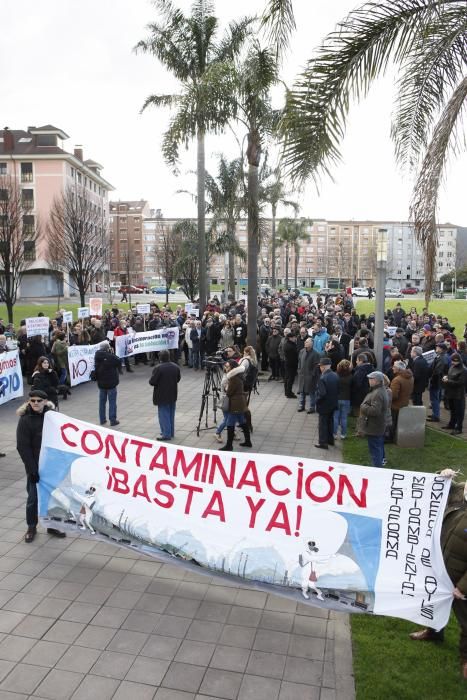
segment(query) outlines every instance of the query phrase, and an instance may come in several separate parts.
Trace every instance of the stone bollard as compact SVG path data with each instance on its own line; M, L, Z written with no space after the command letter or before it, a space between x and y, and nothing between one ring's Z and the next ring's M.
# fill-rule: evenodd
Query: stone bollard
M396 439L397 446L411 448L423 448L425 443L426 408L423 406L408 406L400 409L397 426Z

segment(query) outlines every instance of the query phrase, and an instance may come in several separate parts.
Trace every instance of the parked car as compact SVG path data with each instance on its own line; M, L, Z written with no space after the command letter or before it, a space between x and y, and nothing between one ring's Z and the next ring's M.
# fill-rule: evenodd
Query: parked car
M414 287L407 287L402 289L401 290L402 294L405 295L414 295L420 293L420 291L418 288Z
M173 289L168 289L167 287L163 287L159 286L160 287L152 287L150 291L154 294L167 294L167 293L171 294L175 294L175 290Z
M95 289L97 293L103 293L101 292L107 293L108 291L108 286L101 283L96 283Z
M343 290L328 288L320 288L318 294L321 296L328 296L335 297L339 295L343 295L345 293ZM300 290L298 290L301 294Z
M355 297L367 297L368 299L368 288L366 287L352 287L352 296Z
M124 292L127 294L141 294L142 290L138 287L134 285L121 285L118 290L119 293L123 294Z
M396 297L394 298L399 298L403 296L402 291L399 289L389 288L385 290L385 297L387 298Z
M121 283L119 282L111 282L110 285L111 290L115 290L115 291L120 289L121 285Z

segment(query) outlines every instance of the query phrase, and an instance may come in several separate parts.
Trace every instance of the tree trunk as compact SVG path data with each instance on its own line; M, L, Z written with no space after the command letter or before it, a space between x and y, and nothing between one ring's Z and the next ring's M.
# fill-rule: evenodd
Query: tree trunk
M258 245L259 223L258 196L259 197L259 166L250 163L248 171L248 277L248 292L247 309L248 313L247 332L247 342L256 349L258 297Z
M197 135L197 198L198 220L198 252L199 274L199 299L200 313L199 318L202 318L204 309L207 301L207 277L206 272L207 268L206 247L205 213L205 132L199 131Z
M5 304L7 309L8 323L13 324L13 311L14 305L10 298L6 298L5 300Z
M228 264L229 268L229 272L228 293L235 295L235 257L233 253L229 251ZM226 294L227 296L227 289ZM227 298L228 301L228 297Z
M294 282L295 288L298 288L298 272L299 254L297 248L295 249L294 268Z
M79 286L79 291L81 307L84 307L85 305L85 290L80 287Z
M277 208L276 204L272 204L272 230L271 253L271 285L272 289L276 289L276 218Z
M286 255L285 268L285 275L286 279L285 280L285 286L286 290L288 289L289 285L289 245L290 244L286 243L285 250Z

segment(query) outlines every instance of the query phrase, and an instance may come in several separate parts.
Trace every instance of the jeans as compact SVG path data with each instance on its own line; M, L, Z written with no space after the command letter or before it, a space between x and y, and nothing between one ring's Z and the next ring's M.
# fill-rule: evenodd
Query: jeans
M37 484L35 483L28 477L26 487L27 491L26 514L26 521L28 528L32 528L37 526L38 522L38 505Z
M367 435L368 446L371 458L372 466L377 467L382 467L385 453L384 450L384 435L378 436L373 436Z
M67 376L67 372L66 368L62 368L60 371L59 379L58 380L58 384L60 385L65 383Z
M111 424L115 423L117 419L117 388L115 387L111 389L99 389L99 419L101 424L106 421L106 403L108 397L109 405L109 419Z
M315 410L316 408L316 396L315 392L312 392L308 394L304 392L305 391L301 391L299 395L299 408L305 408L306 406L306 396L308 395L309 397L309 410Z
M221 435L222 432L226 426L227 422L226 412L223 412L223 418L219 425L217 427L215 432L216 434Z
M161 436L166 439L173 438L174 436L174 426L176 403L170 403L166 404L158 404L158 416L161 433Z
M198 349L192 348L191 352L192 360L192 365L194 369L199 369L200 367L200 351L198 347Z
M348 415L350 411L350 400L339 400L337 409L334 413L334 433L336 436L340 425L341 431L341 437L346 437L347 431L347 421Z
M441 394L441 390L438 386L438 388L430 388L429 393L432 410L432 417L440 419L440 406Z

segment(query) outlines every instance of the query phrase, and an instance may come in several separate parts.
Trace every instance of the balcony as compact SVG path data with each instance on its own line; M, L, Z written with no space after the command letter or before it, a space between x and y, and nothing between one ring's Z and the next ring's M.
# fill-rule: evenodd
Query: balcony
M21 172L21 182L24 183L32 182L33 180L33 175L32 171L30 172Z

